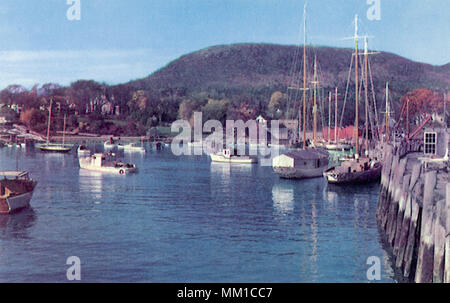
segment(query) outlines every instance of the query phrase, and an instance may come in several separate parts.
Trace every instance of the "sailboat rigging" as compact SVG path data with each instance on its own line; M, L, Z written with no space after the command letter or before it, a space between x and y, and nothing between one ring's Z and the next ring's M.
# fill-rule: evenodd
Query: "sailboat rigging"
M314 60L314 85L313 124L313 147L307 147L306 130L306 92L307 88L306 69L306 29L304 29L303 62L303 145L303 149L289 152L274 158L272 161L273 170L282 178L294 178L298 179L320 177L328 167L329 159L329 155L325 150L316 148L317 146L317 89L318 85L317 68L317 56ZM306 28L306 3L304 9L304 28Z
M368 124L368 101L367 80L366 78L365 103L365 134L366 138L365 145L365 157L360 157L359 132L359 108L359 90L358 53L358 25L357 27L358 18L356 14L355 19L355 102L355 132L354 134L355 150L354 158L342 162L341 165L330 168L323 174L327 181L332 184L367 183L376 181L380 178L382 165L376 158L374 159L369 158ZM367 77L367 45L366 43L364 70L364 76Z

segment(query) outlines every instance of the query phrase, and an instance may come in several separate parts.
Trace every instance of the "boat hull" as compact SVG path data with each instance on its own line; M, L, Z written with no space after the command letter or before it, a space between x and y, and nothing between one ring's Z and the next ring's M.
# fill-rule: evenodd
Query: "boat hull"
M0 199L0 214L8 214L16 212L22 209L30 207L30 204L36 183L35 181L34 181L32 190L15 196L11 196L6 198Z
M375 182L379 180L381 176L382 166L379 162L376 166L370 169L361 171L342 173L336 173L334 167L326 171L323 175L327 179L328 183L337 185L344 184L363 184Z
M72 147L66 146L51 145L47 145L43 144L45 145L37 145L36 147L40 149L41 151L46 152L52 152L63 153L67 153L71 151L72 149Z
M138 169L137 169L136 165L128 165L124 164L123 166L97 166L93 165L89 158L80 158L79 161L80 168L93 171L123 175L131 174L132 173L136 173Z
M273 167L273 169L281 178L290 179L300 179L311 178L322 177L324 172L328 167L329 166L321 166L323 167L313 168L303 168L281 167Z
M218 155L210 154L211 159L213 162L232 163L248 164L257 163L257 158L255 157L242 156L236 157L225 157L221 155Z

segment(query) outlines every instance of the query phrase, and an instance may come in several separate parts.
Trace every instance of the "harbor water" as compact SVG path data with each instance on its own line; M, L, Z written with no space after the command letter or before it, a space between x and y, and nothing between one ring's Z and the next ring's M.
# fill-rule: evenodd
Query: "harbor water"
M304 180L281 180L269 166L211 163L207 156L174 156L169 149L160 151L152 150L147 146L147 154L117 152L123 160L137 164L139 173L127 176L104 174L80 170L76 154L46 154L34 149L0 148L0 170L27 170L38 183L31 202L31 208L15 214L0 216L0 282L67 282L66 272L69 267L66 263L67 257L76 256L81 260L81 282L368 282L367 273L371 265L366 262L371 255L381 259L381 282L395 282L391 262L381 243L375 215L380 185L348 187L330 187L323 178Z

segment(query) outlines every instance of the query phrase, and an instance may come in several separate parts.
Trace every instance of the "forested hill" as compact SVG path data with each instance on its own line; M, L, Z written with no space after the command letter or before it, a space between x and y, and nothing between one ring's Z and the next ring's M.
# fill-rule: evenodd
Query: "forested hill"
M244 96L250 103L253 96L255 100L265 97L269 92L279 91L286 92L287 86L292 84L293 77L301 77L302 61L303 52L302 47L267 44L234 44L232 45L215 46L185 55L167 65L146 78L130 82L124 86L130 86L134 89L153 90L170 89L180 89L186 93L205 92L236 101ZM394 98L401 96L410 91L417 88L425 88L437 90L448 88L450 84L450 65L436 66L412 61L394 54L381 52L370 56L370 65L374 84L377 95L384 93L385 83L389 80L391 92ZM355 50L327 47L307 47L307 67L309 81L312 81L314 55L317 56L320 87L325 89L339 87L342 94L346 86L352 54Z

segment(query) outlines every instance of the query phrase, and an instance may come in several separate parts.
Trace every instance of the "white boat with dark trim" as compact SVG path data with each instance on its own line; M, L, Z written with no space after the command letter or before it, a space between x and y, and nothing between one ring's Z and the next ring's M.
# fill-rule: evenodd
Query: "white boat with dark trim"
M211 152L210 157L213 162L235 163L246 164L258 163L258 160L256 156L254 156L238 155L235 149L233 154L230 149L224 149L221 151L216 153L212 153Z
M89 170L102 172L113 173L117 174L124 175L137 172L137 167L135 164L125 163L117 161L114 153L95 153L94 155L87 157L83 157L79 158L79 162L80 168Z
M126 151L145 152L145 148L143 146L139 145L136 143L130 143L128 144L123 146L123 150Z
M87 147L87 146L83 144L78 147L77 152L78 156L90 156L91 152Z
M0 181L0 214L9 214L19 210L25 208L29 207L33 192L37 184L37 181L30 178L28 172L24 171L7 171L3 172L0 172L0 177L3 177Z
M325 150L309 148L309 149L291 151L276 157L272 161L273 170L282 178L298 179L319 177L323 176L324 171L328 168L329 160L329 155Z

